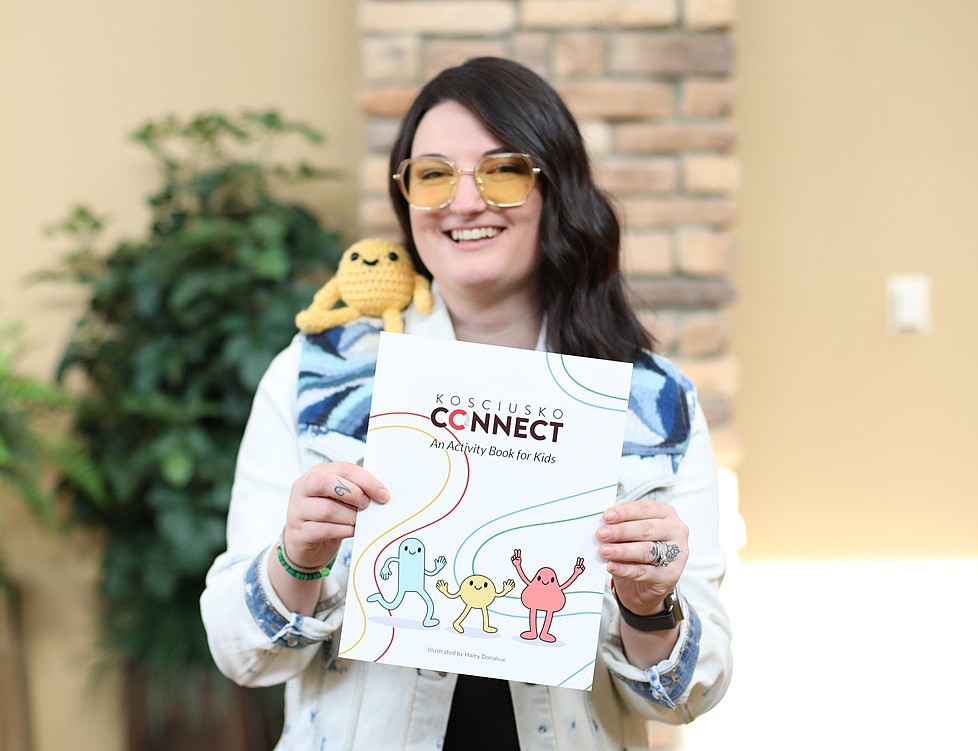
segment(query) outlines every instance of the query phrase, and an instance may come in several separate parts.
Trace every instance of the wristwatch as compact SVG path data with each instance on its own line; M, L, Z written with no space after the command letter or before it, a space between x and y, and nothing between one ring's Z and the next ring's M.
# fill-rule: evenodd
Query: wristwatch
M622 620L634 629L644 632L651 632L671 629L684 619L684 615L677 589L667 595L663 603L663 610L651 615L638 615L624 606L613 589Z

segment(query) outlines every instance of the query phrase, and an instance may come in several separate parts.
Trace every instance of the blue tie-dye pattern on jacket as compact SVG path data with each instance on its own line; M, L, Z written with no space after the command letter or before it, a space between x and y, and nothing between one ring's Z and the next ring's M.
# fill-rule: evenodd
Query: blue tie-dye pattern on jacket
M349 325L304 338L298 384L299 434L319 434L333 431L363 441L366 436L381 327L361 319ZM695 408L695 393L691 382L667 359L651 353L643 353L634 364L622 455L652 456L660 454L670 455L675 471L688 446L692 415Z

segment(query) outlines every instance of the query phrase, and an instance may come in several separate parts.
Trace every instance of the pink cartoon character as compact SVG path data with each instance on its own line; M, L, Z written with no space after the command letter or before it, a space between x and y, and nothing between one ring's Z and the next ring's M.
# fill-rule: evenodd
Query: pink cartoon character
M557 640L549 631L554 614L562 609L567 602L563 591L581 575L585 569L583 558L578 556L573 574L562 584L558 584L556 572L552 569L547 567L540 569L531 580L526 577L521 566L521 549L515 549L511 559L520 577L526 586L521 596L521 601L530 610L529 621L529 630L521 634L522 639L531 640L538 637L545 642L552 643ZM537 617L540 610L545 611L545 619L541 630L537 633Z

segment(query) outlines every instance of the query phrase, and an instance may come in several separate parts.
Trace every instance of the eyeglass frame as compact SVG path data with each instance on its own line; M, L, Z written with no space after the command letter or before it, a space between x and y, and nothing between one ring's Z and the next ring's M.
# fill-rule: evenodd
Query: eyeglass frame
M409 206L417 210L429 211L440 210L450 206L456 197L460 176L469 174L473 177L480 194L487 205L497 208L511 208L523 205L528 199L535 185L537 175L541 174L541 168L536 166L531 155L520 152L503 152L488 154L479 159L472 169L460 169L454 161L438 156L422 156L401 160L396 173L391 178L397 182L402 194ZM531 167L530 182L526 195L521 201L514 203L498 203L486 196L482 185L476 175L479 165L487 160L507 157L523 157ZM433 159L442 161L452 168L456 176L451 194L445 202L436 206L419 206L412 204L407 192L403 177L406 165L424 159Z

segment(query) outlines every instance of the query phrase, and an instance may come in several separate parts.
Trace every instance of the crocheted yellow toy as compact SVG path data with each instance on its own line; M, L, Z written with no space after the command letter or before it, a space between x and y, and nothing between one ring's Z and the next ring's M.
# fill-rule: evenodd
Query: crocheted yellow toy
M385 331L403 333L403 320L400 313L413 302L418 311L426 314L431 312L432 302L429 281L416 272L409 254L401 245L381 239L365 239L354 244L344 252L335 275L317 292L311 305L295 317L296 325L303 332L313 334L344 325L363 316L382 317ZM345 303L346 307L333 308L338 301Z

